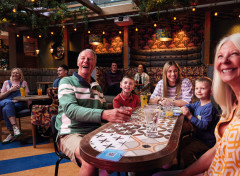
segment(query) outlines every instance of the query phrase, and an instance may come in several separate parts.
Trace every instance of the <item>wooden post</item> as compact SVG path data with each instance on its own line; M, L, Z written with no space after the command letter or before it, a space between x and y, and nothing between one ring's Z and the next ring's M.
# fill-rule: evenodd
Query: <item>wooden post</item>
M16 67L17 67L17 54L16 47L17 49L16 42L16 33L12 31L9 31L9 37L8 35L9 41L9 67L10 69Z
M205 13L205 20L204 35L204 64L209 65L210 55L210 35L211 19L211 13L212 12L208 11L206 12Z
M68 65L68 58L69 44L69 33L67 28L65 28L64 31L64 64L67 65Z
M135 49L138 50L138 31L135 31Z
M124 26L124 36L123 51L123 58L124 58L123 62L124 68L128 68L128 26Z

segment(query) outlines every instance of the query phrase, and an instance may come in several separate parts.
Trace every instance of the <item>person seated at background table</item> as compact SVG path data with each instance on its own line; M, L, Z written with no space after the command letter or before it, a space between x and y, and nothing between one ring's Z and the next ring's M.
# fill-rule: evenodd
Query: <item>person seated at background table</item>
M215 130L216 144L189 167L181 172L178 176L190 176L200 174L204 172L204 175L233 175L235 176L240 175L240 168L239 170L240 162L239 157L240 141L239 143L240 135L240 90L240 33L236 33L222 39L218 44L216 48L215 58L214 65L213 88L213 93L215 101L219 104L223 112L221 116L220 120L216 126Z
M121 71L119 70L118 69L117 63L113 62L112 62L111 66L111 70L108 71L106 75L107 91L106 95L118 95L121 91L120 85L120 81L122 80L123 75Z
M58 77L53 83L53 87L59 87L59 83L62 78L68 76L68 73L69 69L67 65L63 64L64 65L59 66L57 70Z
M26 102L18 102L14 100L12 100L14 97L21 96L20 91L20 87L25 87L25 95L28 95L29 89L27 83L24 79L23 73L21 69L19 68L13 68L11 72L10 80L8 80L4 81L1 91L0 98L0 105L2 109L2 113L3 119L4 119L8 130L10 134L4 139L2 143L6 143L13 142L17 137L21 135L21 133L17 125L16 120L16 112L17 112L27 107L27 106Z
M90 49L85 49L79 54L77 62L78 67L78 72L76 72L71 76L62 78L60 82L58 94L59 102L59 111L57 116L55 125L58 132L58 143L60 150L64 153L76 164L81 163L81 168L78 175L83 175L88 176L96 174L97 170L96 168L83 160L80 155L80 142L84 135L96 129L101 126L101 122L104 120L111 122L122 123L129 121L130 117L130 113L128 111L118 108L109 110L105 110L107 106L102 90L98 83L91 77L92 72L96 66L97 57L94 51Z
M183 115L190 121L193 126L195 130L193 136L184 137L182 141L180 141L179 151L181 155L181 158L184 162L184 166L185 168L191 164L196 160L198 154L202 154L215 145L216 141L214 134L214 130L217 123L219 119L219 116L217 110L211 102L211 98L212 90L211 91L212 84L212 80L207 77L196 79L195 84L195 96L200 100L194 103L188 104L181 108Z
M135 74L134 79L136 83L136 93L139 94L143 92L150 93L150 79L148 74L147 73L145 65L141 64L139 64L138 67L138 73Z
M162 78L164 78L158 82L150 98L149 103L161 103L159 104L164 105L169 101L172 105L181 107L190 102L193 95L192 88L192 84L190 80L186 78L181 79L181 71L179 65L174 61L167 61L164 66L163 69L163 74Z
M122 106L131 107L133 109L139 106L139 97L135 94L132 93L133 89L134 91L135 84L134 79L129 76L124 76L121 82L120 83L120 87L122 88L122 92L116 96L113 100L113 107L116 108L120 108Z

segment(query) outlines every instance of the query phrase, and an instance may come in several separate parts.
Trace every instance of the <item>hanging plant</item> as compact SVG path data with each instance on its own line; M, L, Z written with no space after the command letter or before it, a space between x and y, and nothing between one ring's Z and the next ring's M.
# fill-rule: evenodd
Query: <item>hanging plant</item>
M190 6L195 3L196 5L197 0L136 0L133 2L136 2L137 6L138 7L134 6L134 9L138 9L140 14L143 15L148 15L149 12L154 11L168 10L168 9L180 7L185 7Z
M38 29L40 34L41 33L43 34L49 29L47 28L56 26L60 24L67 19L72 18L76 19L78 18L71 14L75 12L70 12L66 5L64 0L61 1L57 0L35 0L35 2L23 0L0 0L0 31L5 30L5 26L11 24L16 24L16 26L27 26L30 30L34 30ZM86 23L87 19L87 14L86 7L82 7L77 11L76 11L76 15L83 15L83 22Z

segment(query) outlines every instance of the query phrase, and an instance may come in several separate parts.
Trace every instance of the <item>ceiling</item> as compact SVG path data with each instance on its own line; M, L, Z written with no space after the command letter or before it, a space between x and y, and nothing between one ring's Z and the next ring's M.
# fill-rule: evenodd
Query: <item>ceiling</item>
M154 23L157 23L161 25L165 25L177 23L188 22L204 22L205 18L205 12L210 10L213 14L216 11L220 12L217 17L211 16L216 20L220 21L225 20L240 20L239 16L240 14L240 0L198 0L195 13L192 11L192 7L181 7L173 9L169 9L160 11L157 9L152 9L147 15L143 16L140 15L138 9L133 7L136 7L140 0L65 0L66 5L70 11L78 10L79 8L83 6L87 7L88 23L88 27L94 30L112 29L113 28L114 18L121 16L129 16L132 18L133 22L132 28L139 27L143 27L151 25ZM66 19L64 24L67 28L69 26L70 30L73 30L73 18L68 18L70 19ZM77 16L77 25L81 28L84 23L83 20L83 16ZM123 28L116 25L114 27L117 30ZM22 31L27 29L25 28L18 27ZM177 20L173 20L173 16L177 16Z
M71 0L66 0L69 9L73 10L82 6L86 6L88 9L88 18L89 24L99 22L99 25L103 25L103 22L106 26L104 27L107 28L108 21L111 21L108 28L112 28L112 22L115 17L128 15L132 18L134 22L134 26L143 26L154 23L158 22L164 25L169 24L170 21L174 23L179 22L193 21L198 22L205 20L205 12L210 10L213 14L217 10L218 16L214 19L219 21L226 20L240 20L239 16L240 14L240 1L238 0L203 0L199 0L196 6L196 11L194 12L192 11L192 7L182 7L178 8L159 11L156 8L149 12L149 15L144 18L138 14L138 10L133 8L137 4L139 4L138 0L77 0L73 1ZM78 16L78 23L82 23L81 20L82 16ZM177 19L175 22L172 18L176 15ZM69 19L66 23L70 24L73 22Z

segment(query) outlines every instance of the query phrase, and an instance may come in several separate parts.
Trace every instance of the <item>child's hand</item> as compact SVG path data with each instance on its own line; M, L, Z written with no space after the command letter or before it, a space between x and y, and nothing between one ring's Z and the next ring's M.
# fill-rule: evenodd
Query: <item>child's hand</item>
M185 116L190 120L192 116L192 115L187 107L183 106L182 108L181 106L181 110L184 116Z
M183 106L182 108L181 106L181 110L184 116L185 116L189 113L189 109L187 107Z

